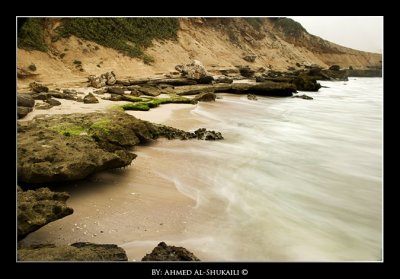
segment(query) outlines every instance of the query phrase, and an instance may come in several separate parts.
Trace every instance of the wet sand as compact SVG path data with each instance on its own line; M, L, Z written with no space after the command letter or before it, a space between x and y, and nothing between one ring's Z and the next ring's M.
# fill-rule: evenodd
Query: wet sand
M113 243L119 245L125 249L130 261L140 261L145 254L150 252L159 242L164 241L170 245L178 245L182 239L186 229L186 225L193 220L193 209L196 202L178 191L175 184L169 179L161 177L156 171L168 167L169 163L173 159L152 148L168 140L160 139L149 145L136 147L134 151L138 156L129 167L123 169L111 170L96 174L84 180L51 188L58 191L67 191L71 196L67 204L75 210L72 215L48 224L30 235L22 241L23 245L43 243L53 243L57 245L63 245L83 241L98 243ZM180 129L193 130L199 128L203 123L195 118L190 111L197 106L186 104L167 104L147 112L129 111L128 113L138 118L175 127ZM125 102L112 102L99 99L99 104L87 104L66 100L59 100L63 104L48 110L35 110L24 119L30 119L39 114L82 113L96 111L103 111L111 107Z

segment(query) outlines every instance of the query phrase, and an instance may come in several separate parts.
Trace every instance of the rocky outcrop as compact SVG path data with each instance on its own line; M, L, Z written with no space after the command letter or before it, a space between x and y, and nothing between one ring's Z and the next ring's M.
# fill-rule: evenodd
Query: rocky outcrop
M133 146L163 137L170 139L188 139L199 138L196 134L169 127L140 120L123 112L113 111L114 112L61 115L37 116L33 120L18 123L18 148L17 152L18 162L17 167L18 181L33 184L75 180L82 179L93 173L108 169L119 168L129 165L136 156L129 151ZM209 140L220 139L218 135L212 136L207 134L201 139Z
M297 90L304 91L318 91L321 87L321 85L313 78L306 75L300 75L295 78L294 78L293 82L295 85Z
M202 140L219 140L223 139L223 138L220 132L210 131L208 131L204 128L199 128L201 129L197 129L194 133L197 139Z
M43 92L48 92L49 90L49 88L43 85L36 82L33 82L29 84L29 86L32 90L33 91L38 93Z
M150 254L146 254L146 256L142 258L142 261L201 261L195 255L183 247L169 246L164 242L160 242L158 246L154 248Z
M297 95L292 97L295 98L299 98L307 100L313 100L313 98L307 95L303 94L304 95Z
M32 109L35 103L35 102L31 95L27 94L18 94L17 97L17 115L18 119L25 117L28 113L32 111L34 109Z
M241 83L234 83L231 88L227 91L228 93L247 94L251 93L251 94L271 96L279 96L283 97L288 96L292 96L292 93L297 91L295 85L288 83L283 82L279 83L268 81L260 83L255 84Z
M256 95L252 94L247 94L247 99L250 100L257 100L257 99Z
M348 76L353 77L382 77L382 69L349 69L348 72Z
M64 90L63 92L55 91L43 92L39 93L33 92L31 95L33 99L38 100L42 100L44 101L49 99L53 97L56 98L61 99L72 100L76 100L77 98L77 93L76 91L68 90Z
M113 85L117 82L116 81L115 75L113 71L109 72L107 72L99 76L96 76L92 75L88 77L89 86L91 86L95 88L99 88L103 87L107 85Z
M83 102L86 104L99 103L98 99L91 93L90 93L83 98Z
M216 97L216 95L214 93L210 92L204 92L206 93L202 93L195 96L192 100L193 103L202 102L208 102L215 101Z
M180 72L182 76L191 79L195 80L199 83L201 83L205 84L210 83L213 81L213 77L209 74L201 62L197 60L193 60L192 63L185 65L179 65L175 66L175 69L179 72Z
M335 71L339 71L340 70L340 66L335 64L335 65L330 66L329 69L330 70Z
M53 221L60 219L73 213L73 209L66 205L66 201L70 196L65 192L53 192L46 188L40 188L34 191L33 190L23 191L19 188L17 194L17 202L18 206L17 213L17 221L18 240L22 239L32 232Z
M18 260L21 261L127 261L128 259L125 251L121 248L114 244L98 244L86 242L77 242L79 243L74 243L69 246L61 246L57 247L53 245L40 245L28 248L22 248L18 250Z

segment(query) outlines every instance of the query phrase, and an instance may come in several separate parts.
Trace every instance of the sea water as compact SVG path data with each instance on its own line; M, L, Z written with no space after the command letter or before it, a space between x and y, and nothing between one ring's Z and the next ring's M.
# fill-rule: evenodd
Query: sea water
M171 156L174 160L164 168L158 170L159 175L173 182L179 191L195 200L194 217L187 227L184 238L178 244L194 249L207 260L216 261L382 261L382 209L383 181L382 159L383 144L382 139L383 83L381 78L351 78L346 82L320 81L324 87L317 92L299 92L299 96L304 93L315 99L259 97L257 101L249 100L244 95L218 94L222 98L213 103L201 103L191 111L192 116L205 121L207 128L222 132L225 140L214 142L185 142L167 141L148 147Z

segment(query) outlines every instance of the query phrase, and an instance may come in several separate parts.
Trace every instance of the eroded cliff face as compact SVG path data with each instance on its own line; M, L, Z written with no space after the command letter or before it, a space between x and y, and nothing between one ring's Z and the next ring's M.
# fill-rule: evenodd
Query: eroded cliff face
M61 24L60 20L55 19L49 20L44 33L45 40L48 46L48 52L17 50L17 68L28 73L24 79L18 79L18 89L25 88L31 81L37 81L51 85L67 86L77 83L84 83L89 74L99 74L109 71L114 71L118 77L145 77L175 71L175 65L188 63L194 59L199 60L211 71L223 68L232 68L239 65L247 65L257 68L262 67L275 70L285 70L289 67L299 68L307 65L316 64L326 68L336 63L343 68L362 68L381 67L381 54L358 51L337 45L310 34L297 23L289 19L279 18L249 19L237 18L181 18L177 41L154 41L152 46L146 50L146 54L155 59L151 65L145 64L141 59L133 58L124 55L113 49L104 47L93 42L72 36L55 40L51 39L55 32L55 28ZM28 68L33 64L37 68L33 71Z

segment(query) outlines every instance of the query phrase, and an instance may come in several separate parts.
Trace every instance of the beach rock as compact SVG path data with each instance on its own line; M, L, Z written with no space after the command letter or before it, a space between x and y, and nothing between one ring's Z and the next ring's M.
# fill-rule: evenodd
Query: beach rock
M321 87L321 85L313 78L306 75L299 75L299 76L295 78L293 82L296 86L297 90L304 91L318 91Z
M41 84L34 82L33 82L29 84L29 86L33 91L38 93L43 92L48 92L49 90L49 88Z
M170 139L190 139L199 137L195 134L170 127L141 120L123 112L115 111L105 113L96 113L53 115L40 115L29 121L18 122L18 132L17 169L18 181L33 184L76 180L85 178L89 175L103 170L123 167L129 165L136 156L129 151L133 146L163 137ZM205 131L200 139L223 139L217 132Z
M98 99L91 93L90 93L83 98L83 102L86 104L97 103L99 103Z
M297 95L292 97L295 98L301 98L307 100L313 100L313 98L304 94L302 95Z
M53 192L46 188L40 188L36 190L21 191L23 190L18 188L17 195L17 221L18 240L22 239L32 232L53 221L60 219L73 213L73 209L66 206L66 200L70 197L66 192Z
M31 97L35 100L48 100L46 99L51 98L51 94L45 93L46 92L39 93L33 92L32 94L31 92Z
M249 66L239 66L239 71L242 76L248 78L253 77L255 73L254 69L253 71Z
M225 83L229 84L233 83L233 79L229 77L225 76L221 76L215 79L216 84L217 83Z
M245 94L268 95L266 96L282 96L280 97L292 96L292 92L296 92L296 88L294 84L283 82L275 82L268 81L260 83L255 84L243 83L236 83L232 84L232 88L226 91L226 92L230 93Z
M257 99L256 95L252 94L247 94L247 99L250 100L257 100Z
M339 71L340 70L340 66L338 65L333 65L329 67L329 70L335 71Z
M161 90L159 88L152 86L141 86L136 89L144 95L151 96L155 97L161 94Z
M77 99L77 95L78 93L74 90L64 90L63 92L53 91L48 92L47 95L47 99L51 97L58 98L58 99L75 100Z
M32 108L28 107L18 106L17 109L17 115L18 119L20 119L26 116L26 115L32 111Z
M201 62L197 60L193 60L192 63L185 65L178 65L174 68L181 73L181 75L187 78L202 82L203 83L210 83L213 79L212 77L207 71Z
M107 87L107 89L108 93L115 94L123 94L127 91L129 91L129 89L124 87L116 86L112 86L114 87Z
M57 100L50 98L44 101L45 102L49 104L52 106L57 106L61 105L61 102Z
M89 86L91 86L95 88L99 88L103 87L107 85L114 85L116 82L116 80L114 72L110 71L112 72L107 72L99 76L91 75L88 78Z
M115 84L126 86L129 86L130 84L129 80L116 80Z
M197 95L192 99L192 103L194 103L194 104L200 101L203 102L208 102L215 101L216 97L216 95L214 93L210 92L204 92L206 93L201 93Z
M49 109L53 107L51 104L44 102L42 103L36 103L35 108L37 110L45 110Z
M113 71L109 72L105 72L107 73L103 74L106 80L106 84L109 85L113 85L117 82L116 81L115 75Z
M146 256L142 258L142 261L200 261L195 255L183 247L169 246L164 242L160 242L157 247L154 248L150 254L146 254Z
M19 106L28 107L32 108L33 107L35 102L31 95L27 94L18 94L17 97L17 105Z
M57 247L53 245L40 245L27 248L18 249L18 260L21 261L127 261L128 259L125 251L116 245L112 244L98 244L86 242L77 242L79 243L74 243L69 246L66 245Z
M208 131L204 128L199 128L193 133L196 135L197 139L204 140L219 140L223 139L223 138L220 132L210 131Z

